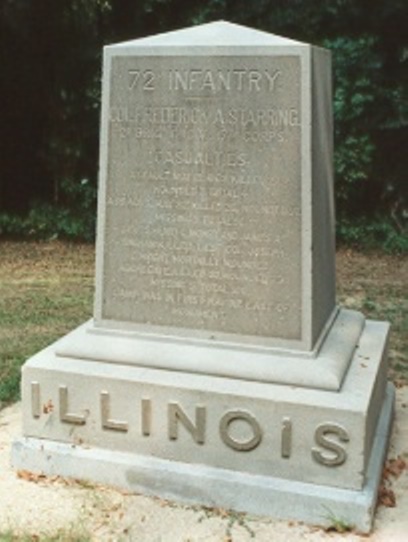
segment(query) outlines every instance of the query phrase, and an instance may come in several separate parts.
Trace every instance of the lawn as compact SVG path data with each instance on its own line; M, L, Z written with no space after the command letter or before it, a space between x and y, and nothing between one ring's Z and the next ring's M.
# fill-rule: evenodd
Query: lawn
M94 247L90 245L56 242L12 242L2 241L0 248L0 407L18 398L20 367L28 357L92 316L94 261ZM396 382L408 382L408 258L372 253L362 253L342 249L337 254L337 286L339 301L342 305L360 310L369 318L388 320L393 324L390 347L390 377Z
M0 405L18 399L20 367L28 357L78 325L92 315L94 256L94 249L91 245L67 244L56 242L45 243L23 242L16 243L0 242Z
M408 257L387 255L376 252L362 253L349 250L340 250L337 254L337 285L338 301L341 305L361 311L369 319L385 320L391 322L391 334L389 348L389 357L390 365L389 376L396 384L408 383Z

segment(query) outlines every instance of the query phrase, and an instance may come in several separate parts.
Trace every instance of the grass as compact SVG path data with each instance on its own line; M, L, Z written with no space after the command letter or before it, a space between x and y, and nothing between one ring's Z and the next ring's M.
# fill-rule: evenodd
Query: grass
M19 397L20 368L26 359L87 319L92 315L94 251L92 246L75 244L22 242L16 243L2 241L0 247L0 406L15 400Z
M324 507L327 511L327 515L324 517L327 519L328 525L325 530L328 532L334 532L342 534L352 531L353 527L344 519L335 515L328 507Z
M0 249L0 407L17 399L19 395L20 367L27 358L92 316L94 261L94 249L92 245L51 242L11 242L1 241ZM408 382L408 258L377 253L363 253L343 249L338 254L338 267L337 288L339 301L342 305L360 310L369 318L391 321L392 326L390 349L390 376L396 381Z
M364 253L344 250L338 253L337 261L338 267L338 279L337 288L339 303L346 306L360 311L369 319L390 321L391 325L391 332L389 350L390 378L398 383L408 383L408 256L385 255L377 252Z

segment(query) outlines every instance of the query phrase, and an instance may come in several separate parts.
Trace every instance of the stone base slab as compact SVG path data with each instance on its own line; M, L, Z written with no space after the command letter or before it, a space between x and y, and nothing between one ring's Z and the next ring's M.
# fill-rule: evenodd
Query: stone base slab
M339 392L190 373L63 357L57 354L58 342L34 356L24 365L22 384L23 416L23 440L15 444L13 454L14 467L109 483L157 495L280 517L291 517L320 524L326 515L321 509L336 504L334 512L364 531L371 514L385 450L392 409L392 391L386 392L387 346L389 327L387 323L367 321Z
M35 438L22 438L14 442L12 452L13 466L43 473L83 479L128 489L133 492L148 494L179 501L236 510L258 515L265 515L280 519L293 519L325 527L332 525L334 519L340 520L363 533L368 533L371 529L380 479L388 441L394 402L394 387L389 384L377 430L366 475L367 484L359 491L342 489L315 484L284 480L275 477L254 475L200 465L194 465L128 453L116 452L95 448L89 448Z
M92 319L58 341L55 349L57 356L120 364L124 364L233 378L299 386L316 389L339 390L349 366L356 346L364 328L365 318L360 312L340 308L333 316L319 344L319 349L314 352L301 352L248 344L237 344L218 340L214 337L207 340L195 338L187 329L183 338L140 330L131 331L118 328L98 327Z

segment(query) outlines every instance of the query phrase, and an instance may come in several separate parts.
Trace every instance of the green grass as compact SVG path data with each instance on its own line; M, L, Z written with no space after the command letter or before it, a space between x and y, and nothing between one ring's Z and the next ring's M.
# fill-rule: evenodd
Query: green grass
M19 398L20 368L26 359L87 319L92 316L94 253L92 245L78 245L58 243L18 243L0 242L0 407Z
M408 383L408 257L386 255L374 252L363 253L342 251L338 258L338 295L340 303L349 307L360 311L369 319L387 321L391 323L391 331L389 347L390 378L399 383Z
M326 532L334 532L342 534L349 532L353 530L353 526L345 519L337 516L327 507L323 507L328 511L324 518L327 520L328 524L326 528Z

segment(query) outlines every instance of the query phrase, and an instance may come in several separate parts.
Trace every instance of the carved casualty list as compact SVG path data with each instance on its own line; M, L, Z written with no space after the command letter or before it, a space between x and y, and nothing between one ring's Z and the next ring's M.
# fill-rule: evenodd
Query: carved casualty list
M124 56L112 58L105 214L105 251L103 271L103 319L202 330L216 336L217 332L242 335L299 339L301 326L301 162L300 149L301 135L300 70L299 59L291 56L273 57L141 57Z

